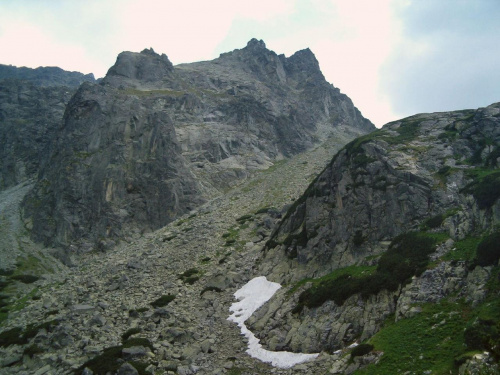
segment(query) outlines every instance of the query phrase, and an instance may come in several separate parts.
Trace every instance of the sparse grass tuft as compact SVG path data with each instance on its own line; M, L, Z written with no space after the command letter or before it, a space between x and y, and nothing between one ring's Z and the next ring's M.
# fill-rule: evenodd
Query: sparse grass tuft
M160 297L154 301L150 303L153 307L162 307L167 305L175 299L175 295L168 294Z

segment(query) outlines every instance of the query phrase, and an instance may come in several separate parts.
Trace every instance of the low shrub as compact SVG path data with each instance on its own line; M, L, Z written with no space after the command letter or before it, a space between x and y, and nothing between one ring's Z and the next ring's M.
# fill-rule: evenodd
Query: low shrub
M130 338L129 337L133 335L141 332L142 330L140 328L136 327L137 328L132 328L128 330L122 334L122 340L126 340Z
M184 282L190 285L194 284L195 282L199 280L199 276L191 276L187 278L184 278L183 280Z
M16 344L16 345L20 345L24 344L24 341L22 333L23 333L23 329L20 327L16 327L9 330L0 333L0 347L5 347Z
M40 279L39 278L39 277L31 275L26 275L20 274L22 275L14 275L10 277L13 280L19 281L26 284L30 284L35 282Z
M141 346L151 348L149 349L154 350L153 346L150 341L146 338L129 338L123 342L123 348L128 348L136 346Z
M499 263L500 257L500 230L485 237L478 245L476 251L476 264L483 266L495 265Z
M365 239L363 235L361 230L357 230L355 233L355 235L353 237L353 244L358 247L359 246L361 246L365 241Z
M299 302L292 312L297 313L301 312L304 306L311 307L319 307L328 300L332 300L338 305L342 305L351 295L360 294L364 299L383 290L395 291L402 284L408 283L414 275L418 276L425 270L428 263L428 255L434 251L436 239L423 233L411 232L399 236L394 239L386 252L380 257L376 272L369 275L356 277L349 274L344 274L332 279L325 280L300 293Z
M160 297L154 301L150 303L153 307L162 307L167 305L175 299L175 295L168 294Z
M29 324L26 328L16 327L6 331L0 333L0 347L5 347L16 344L17 345L24 345L28 343L30 339L36 336L41 329L46 329L44 330L49 331L60 322L56 320L51 320L53 321L44 322L40 324Z
M465 187L463 191L467 193L471 193L475 198L478 204L479 208L484 209L491 208L496 201L500 198L500 189L497 187L500 186L500 171L496 171L485 175L476 177L475 181Z
M493 320L488 320L478 319L465 329L464 334L465 343L470 351L471 350L490 351L496 358L500 358L500 347L497 346L500 341L500 323Z
M199 271L199 270L195 268L192 268L185 271L185 272L179 275L179 278L182 279L187 278L200 272Z
M351 358L357 357L358 356L362 356L367 354L371 352L374 348L374 346L370 344L361 344L352 349L351 354Z
M241 224L242 224L251 219L252 219L252 215L251 214L247 214L237 218L236 221Z
M199 280L199 276L196 274L199 274L199 270L196 269L196 268L192 268L179 275L179 278L184 282L191 285L198 280Z
M421 228L424 229L422 230L439 228L442 224L445 219L445 215L441 214L440 214L433 217L427 219L423 222Z
M24 349L23 355L28 355L31 359L35 354L39 354L44 353L44 350L37 345L35 344L32 345Z
M108 373L116 373L121 365L119 361L121 358L122 346L117 346L104 349L103 353L86 362L79 368L75 371L75 375L77 374L80 375L85 368L88 368L93 371L94 374L99 375L104 375Z

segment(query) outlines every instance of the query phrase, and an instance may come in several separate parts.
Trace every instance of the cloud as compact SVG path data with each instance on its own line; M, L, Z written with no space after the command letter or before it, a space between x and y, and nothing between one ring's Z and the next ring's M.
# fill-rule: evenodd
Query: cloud
M123 49L140 50L146 47L152 47L157 51L166 53L173 63L189 62L212 58L216 57L215 50L220 41L229 33L233 20L239 17L249 18L260 22L264 22L283 12L286 12L288 8L287 1L279 0L270 2L261 0L247 1L222 0L200 1L179 1L168 0L162 1L150 0L129 1L119 10L121 23L122 35L119 43Z
M485 106L500 100L500 53L496 46L500 37L500 3L492 0L464 1L438 1L420 0L408 2L403 6L395 8L395 13L403 26L401 38L381 70L381 88L391 100L391 104L397 113L406 116L416 113L453 110Z
M97 0L88 0L84 2L56 0L48 2L42 2L34 0L20 0L13 2L3 2L0 6L0 48L1 54L0 63L31 67L46 66L59 66L67 70L76 70L86 73L92 72L102 76L108 67L113 63L117 53L112 47L117 30L114 10L119 0L109 0L105 2Z

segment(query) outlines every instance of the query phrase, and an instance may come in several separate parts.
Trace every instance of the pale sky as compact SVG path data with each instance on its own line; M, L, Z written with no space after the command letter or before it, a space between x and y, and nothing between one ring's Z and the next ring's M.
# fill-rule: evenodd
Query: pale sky
M251 38L263 39L269 49L287 56L307 47L313 51L327 80L350 97L363 114L379 127L387 122L417 113L481 107L500 100L500 0L205 0L0 0L0 63L31 67L58 66L66 70L94 73L96 78L104 76L121 51L140 51L151 46L157 53L165 53L174 64L213 59L221 53L244 47Z

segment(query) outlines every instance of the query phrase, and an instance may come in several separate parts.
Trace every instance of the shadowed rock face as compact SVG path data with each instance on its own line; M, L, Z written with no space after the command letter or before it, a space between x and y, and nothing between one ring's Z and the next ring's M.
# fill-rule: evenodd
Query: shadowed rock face
M35 178L40 166L40 162L46 157L49 145L56 135L60 128L65 107L76 89L64 86L40 87L29 81L14 79L0 80L0 190L16 185L28 179Z
M85 249L97 241L103 245L132 229L140 231L156 229L198 206L257 170L268 168L275 161L309 149L344 128L360 135L374 129L373 125L361 116L350 100L325 80L311 51L301 51L288 58L268 50L262 41L251 40L245 48L224 54L212 61L172 66L166 55L159 55L150 49L139 53L123 52L100 84L83 84L67 106L63 126L51 150L49 158L30 197L25 201L26 217L32 219L34 238L47 244L67 245L78 239Z
M67 104L80 84L84 82L95 82L92 74L85 75L78 72L69 72L56 67L42 67L34 69L24 67L18 68L13 66L0 64L0 190L10 187L36 177L42 160L46 159L50 142L54 139L61 126L63 115Z

